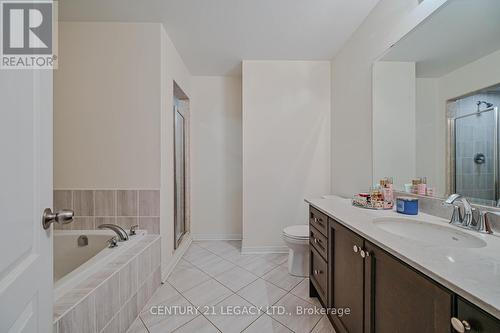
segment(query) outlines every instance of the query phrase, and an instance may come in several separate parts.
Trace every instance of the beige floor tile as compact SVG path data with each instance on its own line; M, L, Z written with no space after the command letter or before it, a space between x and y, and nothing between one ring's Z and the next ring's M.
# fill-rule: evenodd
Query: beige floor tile
M201 254L196 257L191 259L189 262L195 266L200 267L201 265L205 265L209 263L213 263L219 261L221 258L215 254L207 251L207 253L205 253Z
M259 257L243 265L240 266L258 276L262 276L273 269L278 265L268 260Z
M232 269L236 267L236 265L226 260L219 257L220 258L216 261L212 262L203 264L198 266L198 268L206 273L211 276L214 277L220 274Z
M260 317L247 328L242 333L294 333L286 327L270 317L265 314Z
M302 278L293 276L288 273L288 269L286 265L281 265L266 274L262 278L278 286L279 287L288 291L292 290L296 286L304 279Z
M335 333L335 331L328 318L326 317L328 316L323 316L316 326L314 328L312 331L312 333Z
M302 282L298 284L295 288L291 290L291 293L301 298L314 305L321 307L321 303L319 302L318 298L314 297L309 297L309 278L305 278Z
M190 289L200 284L201 283L210 279L210 276L193 266L189 266L184 263L180 266L177 266L173 271L167 281L176 289L181 293Z
M212 306L218 303L229 296L233 294L233 292L215 280L211 279L183 293L183 296L190 302L194 305L202 307L207 306Z
M131 325L127 331L125 332L128 333L148 333L147 329L146 328L140 318L137 318Z
M234 254L230 256L223 257L229 261L241 267L243 267L248 264L255 260L260 259L260 256L255 254L242 254L238 252L239 253Z
M235 292L242 288L246 286L257 279L258 277L242 268L238 267L234 267L234 268L216 276L215 279L221 283L228 288Z
M299 314L298 309L313 309L315 306L296 296L291 294L288 294L275 304L275 306L286 308L286 314L272 314L271 317L295 332L307 333L310 332L322 317L322 315L316 314L304 314L308 312L300 313Z
M149 310L141 313L140 317L150 333L169 333L180 327L193 319L199 314L195 312L194 307L184 298L180 295L169 300L169 304L165 304L165 307L161 306L162 314L152 314ZM165 313L168 309L171 313Z
M178 333L219 333L219 330L215 328L215 327L211 322L201 315L200 315L194 319L176 330L173 332Z
M204 255L210 254L211 252L195 244L191 244L183 256L183 259L189 262L193 261L191 260L196 260L199 256Z
M215 314L211 314L207 315L207 319L211 321L222 333L239 333L247 327L260 316L257 308L253 306L238 295L234 294L215 306ZM236 313L230 316L229 313ZM241 311L237 315L236 311ZM252 313L248 312L252 310Z
M237 293L239 295L254 305L261 307L269 307L275 303L284 296L288 292L262 279L258 279L242 289Z
M288 254L286 253L272 253L268 254L264 254L263 253L262 258L270 261L278 265L284 264L288 259Z
M170 300L171 299L179 296L180 295L178 291L173 288L169 283L164 283L166 284L161 285L149 300L142 310L143 311L148 311L152 305L168 305Z

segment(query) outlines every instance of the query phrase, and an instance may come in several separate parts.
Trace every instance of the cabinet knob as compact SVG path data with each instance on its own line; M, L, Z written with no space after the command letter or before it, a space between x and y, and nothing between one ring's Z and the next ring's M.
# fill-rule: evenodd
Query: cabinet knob
M353 246L353 251L354 253L358 253L359 251L359 247L356 245Z
M314 238L314 243L318 244L316 243L318 243L318 239Z
M466 321L465 320L461 321L461 320L455 317L452 317L451 320L452 327L458 332L461 333L472 330L470 324Z
M314 275L318 275L322 273L322 271L320 270L314 270L313 273Z
M360 255L363 259L364 258L367 256L367 252L366 252L363 250L360 251Z

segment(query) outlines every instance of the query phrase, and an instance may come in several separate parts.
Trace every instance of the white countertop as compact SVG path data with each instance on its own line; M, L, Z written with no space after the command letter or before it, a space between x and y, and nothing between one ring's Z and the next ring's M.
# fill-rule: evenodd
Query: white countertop
M382 217L406 217L444 226L449 226L448 221L437 217L421 213L415 216L410 216L399 214L394 211L376 211L353 207L350 199L345 199L335 196L325 196L327 197L305 200L310 204L376 245L428 276L459 295L500 319L500 237L496 235L489 235L450 226L464 232L482 239L486 242L486 246L478 248L443 247L438 244L434 245L405 238L383 230L373 223L374 219Z

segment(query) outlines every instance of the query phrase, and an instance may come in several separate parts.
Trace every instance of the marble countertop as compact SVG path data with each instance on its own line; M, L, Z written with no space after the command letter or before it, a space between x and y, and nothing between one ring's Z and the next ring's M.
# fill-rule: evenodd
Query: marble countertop
M415 216L408 216L399 214L394 211L382 211L368 210L351 206L351 199L345 199L335 196L327 196L320 198L306 199L306 202L328 215L371 242L408 264L474 304L500 319L500 237L494 234L489 235L467 230L449 225L447 220L437 217L422 213ZM374 219L383 217L405 217L457 229L486 241L486 246L478 248L444 247L437 244L430 244L425 241L412 240L383 230L373 223Z

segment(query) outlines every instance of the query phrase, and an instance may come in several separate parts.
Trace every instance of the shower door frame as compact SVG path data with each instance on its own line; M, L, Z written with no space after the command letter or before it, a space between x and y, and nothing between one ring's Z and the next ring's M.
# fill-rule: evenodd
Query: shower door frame
M187 149L186 138L186 119L179 109L177 105L174 105L173 109L174 123L174 182L174 249L178 248L184 236L187 232L187 223L186 194L187 196L186 189L187 178L186 169L186 153ZM183 214L183 221L182 221L184 228L183 232L178 239L177 236L177 222L178 215L177 206L178 202L177 191L178 187L177 178L177 164L176 141L177 133L176 118L178 114L181 117L183 130L182 131L183 140L182 157L183 180L182 184L183 188L182 204Z
M494 168L495 190L495 199L494 201L498 203L500 192L499 186L500 184L499 176L500 174L498 169L500 164L499 159L500 154L498 141L499 139L499 124L498 107L491 107L486 109L469 113L467 114L456 117L448 117L447 120L448 131L447 144L447 164L448 168L447 177L447 194L451 194L456 193L456 137L455 133L456 129L456 120L483 113L492 111L494 112L495 128L495 137L493 151L494 149Z

